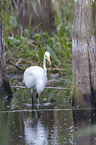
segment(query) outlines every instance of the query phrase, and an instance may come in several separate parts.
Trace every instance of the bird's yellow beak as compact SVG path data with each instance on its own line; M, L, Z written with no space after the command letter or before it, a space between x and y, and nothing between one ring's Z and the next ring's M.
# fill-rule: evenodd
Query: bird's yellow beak
M47 56L47 59L51 66L50 56Z

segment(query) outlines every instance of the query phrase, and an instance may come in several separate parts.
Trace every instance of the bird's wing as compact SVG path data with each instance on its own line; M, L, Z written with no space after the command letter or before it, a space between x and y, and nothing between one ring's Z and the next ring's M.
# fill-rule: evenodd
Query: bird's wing
M31 68L29 68L25 70L24 75L24 79L25 85L29 88L33 87L34 86L35 87L36 86L36 82L34 76L34 74Z
M34 66L27 68L24 73L24 79L25 85L29 88L36 87L36 83L38 86L43 86L40 84L45 84L45 80L44 71L41 67L37 66Z
M36 89L39 95L40 95L40 93L44 90L45 86L45 81L43 79L39 79L37 83L36 84Z

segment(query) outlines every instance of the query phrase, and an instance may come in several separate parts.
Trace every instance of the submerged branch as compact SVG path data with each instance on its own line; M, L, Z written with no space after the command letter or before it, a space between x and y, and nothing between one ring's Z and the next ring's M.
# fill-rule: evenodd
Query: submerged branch
M15 67L21 71L24 71L24 69L20 68L18 65L18 63L16 64L9 59L6 61L8 62Z
M44 87L47 89L69 89L69 88L57 87ZM10 86L13 88L28 88L25 86Z
M69 88L57 87L46 87L44 88L51 89L69 89Z

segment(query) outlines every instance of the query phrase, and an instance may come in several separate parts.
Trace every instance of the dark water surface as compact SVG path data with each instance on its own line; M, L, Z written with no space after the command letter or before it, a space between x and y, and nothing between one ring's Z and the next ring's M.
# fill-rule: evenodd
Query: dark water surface
M96 143L96 118L95 111L91 110L92 109L86 110L82 110L62 109L50 109L50 107L46 107L46 109L21 110L7 111L1 111L0 114L0 145L49 145L61 145L65 144L72 145L92 145L90 144L95 145Z
M18 88L18 87L13 89L14 95L9 105L9 102L5 100L5 101L0 100L0 145L96 145L96 110L90 109L91 108L87 109L86 108L81 110L77 109L78 110L72 109L72 107L70 101L70 90L68 89L54 89L46 88L44 92L40 95L39 99L41 104L39 108L40 109L36 109L36 106L32 110L30 92L27 88ZM67 80L59 79L53 79L55 80L50 79L49 83L48 81L48 86L58 87L69 88L69 83ZM11 85L15 85L17 84L20 86L25 84L19 83L23 79L16 78ZM35 99L35 103L36 105L36 100ZM19 74L18 77L20 77Z

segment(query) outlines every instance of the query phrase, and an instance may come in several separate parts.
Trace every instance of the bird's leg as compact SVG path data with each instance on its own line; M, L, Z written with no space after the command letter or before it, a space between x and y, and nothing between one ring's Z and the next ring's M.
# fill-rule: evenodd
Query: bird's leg
M32 95L32 106L34 106L33 99L33 92Z
M38 94L37 92L36 97L38 104L39 107L39 103Z
M32 101L32 106L34 106L33 97L33 90L31 89Z

